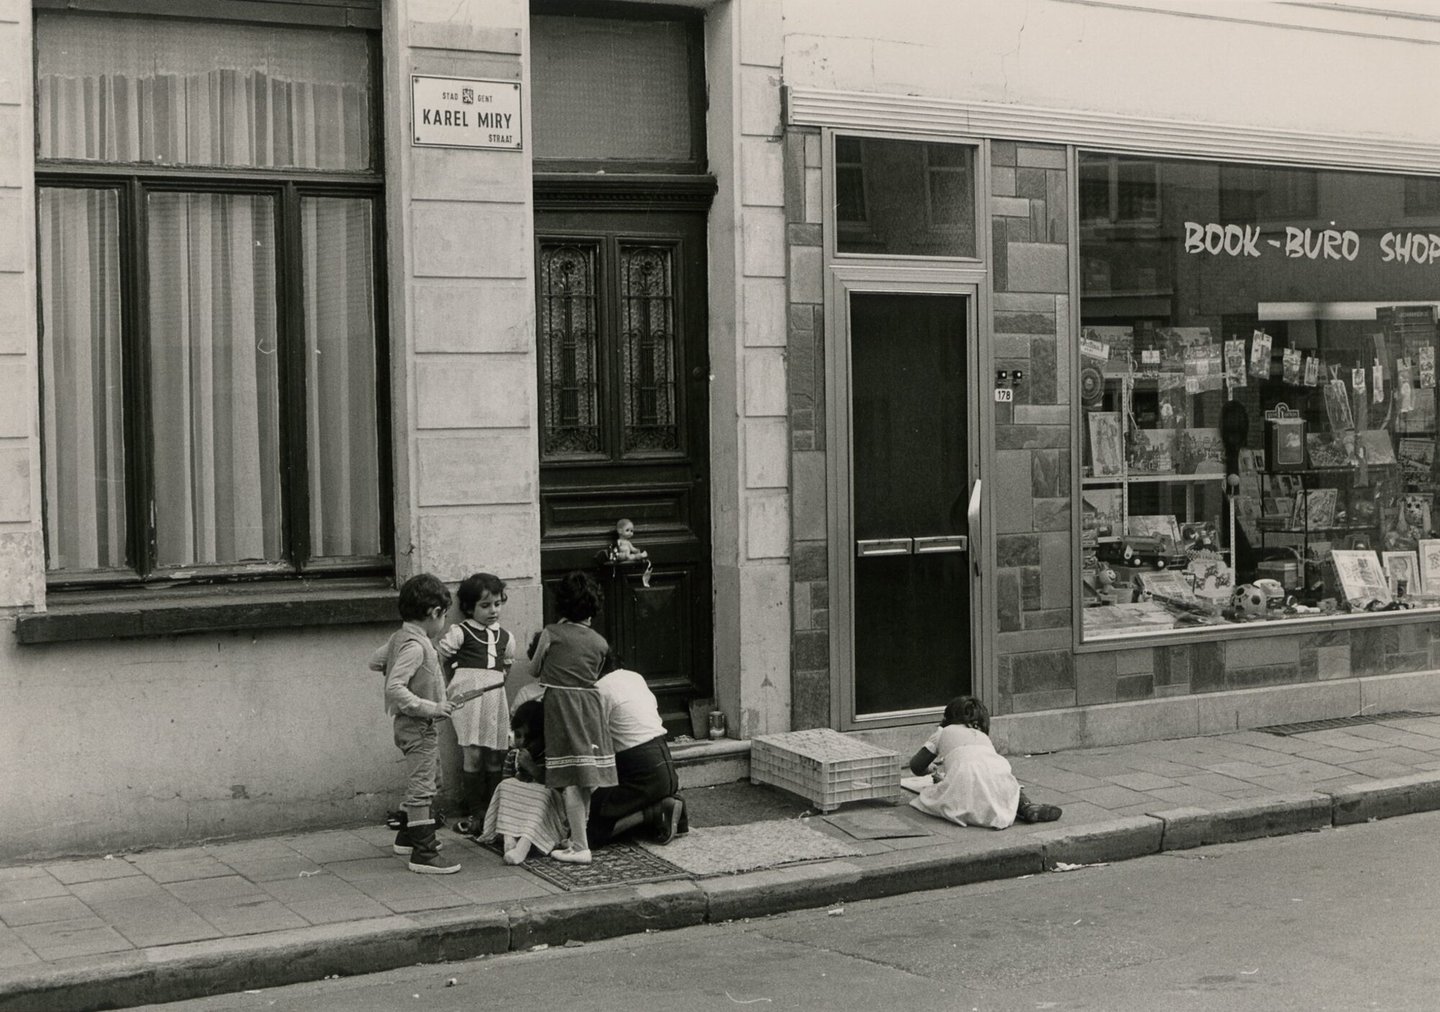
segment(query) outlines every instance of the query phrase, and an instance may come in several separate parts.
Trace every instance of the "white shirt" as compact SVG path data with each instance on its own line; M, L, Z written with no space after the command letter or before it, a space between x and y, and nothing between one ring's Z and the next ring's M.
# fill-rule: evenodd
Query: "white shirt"
M658 702L641 674L627 669L617 669L600 677L595 686L606 704L607 721L614 748L617 752L634 747L667 734L658 711Z

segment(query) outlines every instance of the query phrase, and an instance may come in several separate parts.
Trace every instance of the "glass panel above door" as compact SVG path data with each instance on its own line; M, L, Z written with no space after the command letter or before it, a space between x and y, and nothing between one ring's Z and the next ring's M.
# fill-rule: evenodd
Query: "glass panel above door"
M835 136L836 249L839 254L860 254L974 258L977 254L975 218L976 195L975 148L966 145L843 135Z

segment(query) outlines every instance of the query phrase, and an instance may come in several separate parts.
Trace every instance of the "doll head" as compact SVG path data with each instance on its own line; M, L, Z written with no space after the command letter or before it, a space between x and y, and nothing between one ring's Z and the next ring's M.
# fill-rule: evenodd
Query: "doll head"
M957 724L977 730L988 735L990 723L990 716L986 707L978 698L968 695L953 698L945 708L941 723L942 727Z
M634 525L632 521L625 518L620 518L616 523L614 532L614 536L617 541L622 540L629 540L633 538L634 534Z

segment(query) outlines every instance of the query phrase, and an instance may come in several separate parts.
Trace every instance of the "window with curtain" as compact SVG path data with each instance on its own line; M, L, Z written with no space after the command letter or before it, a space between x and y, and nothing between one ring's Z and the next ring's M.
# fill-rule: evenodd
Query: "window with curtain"
M389 571L388 482L385 461L378 233L382 212L373 73L377 56L373 36L363 31L36 11L37 174L41 294L47 556L52 583Z

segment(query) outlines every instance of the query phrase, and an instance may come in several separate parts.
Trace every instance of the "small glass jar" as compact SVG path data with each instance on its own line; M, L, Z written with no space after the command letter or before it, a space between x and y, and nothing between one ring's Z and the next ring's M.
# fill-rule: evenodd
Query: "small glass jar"
M711 710L708 715L708 737L713 740L726 738L727 733L727 723L725 713L720 710Z

